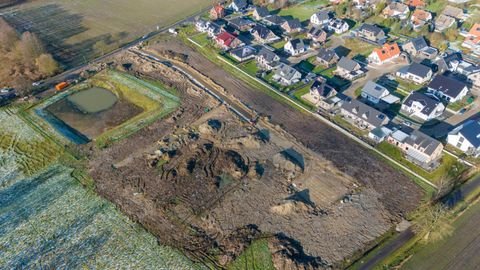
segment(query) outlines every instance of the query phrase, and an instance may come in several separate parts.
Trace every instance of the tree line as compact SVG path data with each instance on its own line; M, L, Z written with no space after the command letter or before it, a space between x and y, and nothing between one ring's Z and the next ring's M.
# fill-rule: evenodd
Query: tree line
M22 96L28 95L31 91L33 82L40 80L53 75L60 71L60 66L50 53L48 53L40 39L33 33L27 31L20 34L0 16L0 60L2 67L0 70L0 87L14 87L18 92Z

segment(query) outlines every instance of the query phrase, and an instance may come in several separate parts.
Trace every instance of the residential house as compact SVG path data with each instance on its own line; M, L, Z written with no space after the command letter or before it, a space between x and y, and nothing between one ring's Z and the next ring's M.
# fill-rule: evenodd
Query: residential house
M258 66L263 69L268 71L273 70L279 63L280 59L281 58L272 51L267 48L262 46L262 47L259 51L255 57Z
M340 57L334 50L330 49L321 48L316 58L317 62L326 67L330 67L334 65L339 61Z
M437 60L435 63L437 65L439 73L443 73L447 71L456 72L458 67L467 65L463 59L462 54L459 52L455 52L451 53L447 53L446 55L439 58Z
M274 74L272 78L279 83L284 86L288 86L296 83L299 82L302 76L301 73L294 68L284 63L280 63L274 70Z
M322 10L313 14L310 18L310 23L315 26L325 26L329 21L331 17L331 13L330 12L326 10Z
M461 20L465 20L467 17L463 10L460 8L455 7L448 5L444 8L442 14L450 17L460 21Z
M376 143L379 143L385 140L394 130L387 126L383 126L375 128L369 132L368 137Z
M283 17L276 15L270 15L266 17L263 20L267 25L272 26L280 26L286 22L286 21Z
M338 76L351 81L355 80L361 77L366 76L366 72L367 72L359 63L351 59L344 57L342 57L337 64L337 68L334 73Z
M310 88L310 95L314 101L317 101L314 103L318 103L318 101L327 99L332 97L336 95L337 91L331 86L327 84L327 80L326 79L322 77L318 77L315 81Z
M203 33L207 32L208 26L209 26L209 22L207 22L203 20L199 19L201 20L197 20L195 24L195 27L197 31Z
M480 70L478 70L468 75L467 76L467 80L470 84L471 82L472 89L479 90L480 90Z
M215 37L216 42L219 47L225 50L236 48L244 45L244 43L238 39L235 35L225 31Z
M410 54L411 56L423 59L431 59L435 58L438 54L438 50L434 48L429 46L425 40L424 37L418 37L410 40L404 44L403 43L402 50Z
M312 27L309 31L307 35L308 38L313 40L313 42L319 44L323 44L326 42L328 34L322 29L317 27Z
M454 25L455 21L455 19L449 16L443 15L445 14L440 14L435 20L434 24L435 26L435 31L438 32L443 32Z
M448 134L447 139L447 143L467 154L476 157L480 156L480 122L477 120L469 120L454 129Z
M383 16L387 18L398 18L402 20L407 18L409 13L409 9L408 6L400 2L390 2L385 8L382 12Z
M244 46L230 50L229 55L230 53L230 56L239 62L243 62L253 58L255 58L257 51L254 47L250 46Z
M406 0L403 2L411 8L415 9L420 8L424 8L426 5L424 1L422 0Z
M255 20L259 21L266 17L270 15L270 14L267 8L266 7L262 7L258 6L254 8L252 15Z
M442 155L443 147L442 143L421 132L415 129L404 141L399 147L404 152L406 159L425 168L429 169L433 169L438 165L438 161Z
M384 0L353 0L352 3L353 3L355 8L363 10L364 9L371 9L375 10L378 4Z
M337 34L341 34L346 32L349 30L349 26L347 22L341 19L337 18L333 18L328 22L327 27L328 31L334 32Z
M413 13L410 19L413 29L417 31L419 30L425 25L432 20L432 15L430 12L420 9L416 9Z
M370 131L378 127L386 125L390 120L388 116L373 108L355 99L347 98L341 106L340 112L343 117L348 121L360 128L369 130Z
M282 25L281 23L281 27L285 32L289 33L293 33L302 31L302 26L299 20L297 19L292 19L285 21Z
M223 31L223 27L216 23L212 22L208 22L208 24L206 30L210 38L214 38L218 35Z
M384 87L372 81L368 81L362 89L361 92L361 97L374 104L378 104L382 99L390 95L390 92Z
M370 64L374 64L381 65L387 62L389 62L399 57L401 52L399 47L397 43L387 43L382 46L382 48L375 48L372 53L368 56L368 60Z
M463 43L462 42L462 46L471 50L476 54L480 55L480 23L475 23L465 37L465 39Z
M384 31L379 27L375 25L365 23L358 29L357 34L360 37L369 41L370 41L381 44L385 43L386 39L386 35Z
M306 47L304 41L301 39L293 39L289 41L284 45L284 51L288 53L288 54L292 56L296 56L305 52L306 51Z
M453 78L442 75L436 75L433 79L428 86L428 91L445 100L452 103L462 100L467 94L469 90L466 84L460 81Z
M265 26L261 25L262 24L258 24L252 28L251 33L254 38L256 42L264 44L275 42L275 41L280 40L280 39L281 38L274 34L275 33Z
M406 115L412 118L418 119L424 121L428 121L436 118L441 116L444 112L445 108L444 104L440 101L432 97L422 93L416 91L412 91L409 95L404 101L401 107L401 112Z
M431 68L421 64L415 62L410 65L401 69L400 70L396 72L396 77L397 76L405 80L412 82L416 84L423 84L427 82L432 78L433 74L433 72Z
M215 4L210 11L210 17L212 20L216 20L221 19L225 17L225 8L220 4Z
M228 25L234 29L238 31L247 31L251 29L255 24L254 22L248 19L241 17L238 17L231 19L228 21Z
M248 1L246 0L233 0L231 4L228 7L235 12L241 12L245 10L248 6Z

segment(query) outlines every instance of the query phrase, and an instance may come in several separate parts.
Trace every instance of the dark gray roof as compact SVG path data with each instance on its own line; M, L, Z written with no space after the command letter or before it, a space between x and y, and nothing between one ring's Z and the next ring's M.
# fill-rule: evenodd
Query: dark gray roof
M416 146L415 148L428 155L432 155L433 153L438 147L441 143L438 141L421 132L415 129L405 141L404 143L405 143L412 146Z
M317 38L324 34L323 33L327 34L326 33L322 28L316 27L312 27L309 31L308 33L314 37Z
M329 23L330 27L335 28L333 29L338 29L342 27L342 26L347 23L344 20L337 18L333 19L331 19Z
M268 38L268 36L273 32L265 26L258 24L251 30L252 35L253 33L257 33L260 38L264 39Z
M404 102L404 105L411 107L413 103L414 102L418 102L424 106L424 107L421 112L427 115L431 115L429 114L436 109L436 108L441 102L429 96L419 92L414 91L408 96Z
M320 21L324 21L329 20L331 16L329 11L323 10L321 11L320 11L314 14L318 17L318 18Z
M327 98L330 94L331 92L335 90L332 86L328 85L326 79L320 77L312 84L311 89L318 92L320 96Z
M275 74L287 80L291 80L293 78L295 74L299 73L296 69L284 63L281 63L277 68L275 71Z
M282 17L277 15L271 15L264 18L264 20L268 21L270 23L275 25L279 25L283 24L286 20Z
M257 6L256 8L255 6L255 10L258 15L263 18L264 17L268 16L269 14L269 12L267 8L263 7L261 7Z
M431 70L430 68L424 65L417 63L414 62L408 67L407 72L420 77L425 78Z
M286 22L291 29L295 29L300 28L302 27L301 22L297 19L289 19L291 20L287 20Z
M437 75L433 79L428 86L428 88L438 91L442 92L445 95L454 98L456 98L467 85L464 83L455 79L442 75Z
M473 120L468 121L462 125L458 133L459 133L476 148L480 147L480 123L477 119L477 121Z
M257 56L262 57L266 60L264 61L270 62L268 63L275 61L275 59L277 56L274 52L262 46L262 47L258 53Z
M343 109L369 123L374 127L378 127L382 125L384 120L389 118L386 115L375 109L355 99L347 98L342 105L342 109Z
M292 46L295 50L299 50L305 47L305 45L302 39L293 39L289 41L292 45Z
M356 70L355 69L359 64L359 63L353 60L346 57L342 57L338 63L337 66L351 72L352 71Z
M241 9L246 8L248 4L247 0L233 0L233 4L234 2L236 6Z
M339 57L337 53L333 50L331 49L321 48L318 53L317 58L321 59L325 61L330 62L335 56Z
M241 28L239 27L247 26L252 24L254 23L250 20L241 17L237 17L228 21L229 24L236 28Z
M256 54L256 49L250 46L242 46L244 47L236 48L230 51L230 54L234 55L240 58L245 58Z
M365 23L365 24L362 25L359 30L361 31L372 32L376 36L383 32L383 31L380 27L370 24Z
M428 45L424 38L425 37L419 36L421 37L414 38L409 41L410 42L411 42L414 48L418 51L422 50L423 49L428 47Z

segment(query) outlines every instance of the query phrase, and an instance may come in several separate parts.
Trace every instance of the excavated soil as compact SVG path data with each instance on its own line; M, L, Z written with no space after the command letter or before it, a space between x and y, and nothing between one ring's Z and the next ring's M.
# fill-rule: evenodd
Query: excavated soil
M96 183L97 192L118 205L121 210L158 237L160 242L180 248L193 259L211 262L221 267L232 261L257 237L270 237L270 246L277 269L314 269L335 267L354 254L366 248L371 242L384 233L405 213L413 209L420 200L422 192L405 177L366 152L362 148L310 116L299 113L259 92L248 88L180 43L164 43L171 49L188 55L188 64L211 75L231 96L241 97L256 110L272 116L274 124L284 120L283 128L263 120L255 127L240 120L224 106L193 85L182 75L162 65L141 59L128 51L116 56L115 60L119 66L126 63L131 64L130 73L159 80L176 89L183 102L176 112L106 149L97 149L90 143L90 172ZM209 80L200 74L192 74L203 82Z

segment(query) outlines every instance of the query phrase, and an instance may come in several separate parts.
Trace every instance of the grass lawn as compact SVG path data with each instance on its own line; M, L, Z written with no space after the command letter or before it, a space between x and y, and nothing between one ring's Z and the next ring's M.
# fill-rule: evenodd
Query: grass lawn
M208 38L208 34L206 33L202 33L195 35L190 38L197 43L202 46L205 46L209 44L210 42L210 40Z
M354 92L354 96L358 98L361 94L362 92L363 87L361 87L357 88Z
M250 246L230 265L228 266L227 270L241 270L245 269L258 270L274 270L275 268L273 264L271 253L268 246L268 239L260 239L252 242Z
M331 120L335 123L347 130L358 137L362 137L368 135L369 132L366 130L361 129L355 126L341 116L342 115L336 114Z
M282 9L278 14L278 15L283 16L291 16L291 17L299 19L301 21L309 20L312 14L313 14L318 11L318 9L322 7L327 5L328 1L329 0L311 0L286 8Z
M327 78L333 78L334 76L333 72L336 70L336 66L328 68L322 65L317 65L313 71L313 72L319 75L321 75Z
M268 45L276 49L277 50L282 50L284 46L287 42L288 41L282 40L276 42Z
M352 38L347 38L349 39L345 39L345 44L344 46L350 50L348 57L353 57L359 55L366 57L377 47L369 43L361 41L360 39Z
M312 86L313 82L306 84L305 86L295 91L293 95L295 98L296 99L304 105L308 107L309 109L314 110L316 109L316 106L308 101L303 99L302 96L306 94L310 91L310 87Z
M304 72L307 73L311 72L316 68L315 65L310 62L306 60L303 60L295 66L295 68Z
M436 13L440 13L445 8L447 4L447 0L437 0L433 1L430 1L430 4L426 6L426 10Z
M459 175L463 172L465 168L462 164L458 162L456 158L446 154L443 155L441 163L439 167L433 171L429 172L414 164L405 159L400 149L395 146L390 144L387 142L383 142L377 145L377 149L389 156L423 177L435 183L440 181L444 177L449 177L453 178Z
M259 69L257 66L256 61L253 59L239 65L240 68L252 76L256 76L257 73Z
M448 104L448 106L447 107L452 110L457 112L471 104L473 101L473 97L471 96L467 96L461 100L460 101Z

